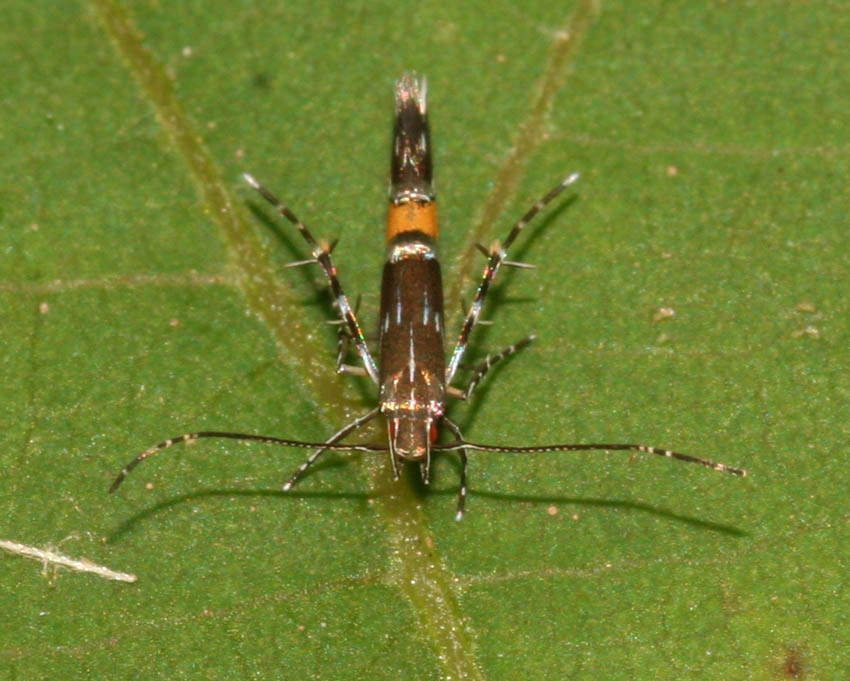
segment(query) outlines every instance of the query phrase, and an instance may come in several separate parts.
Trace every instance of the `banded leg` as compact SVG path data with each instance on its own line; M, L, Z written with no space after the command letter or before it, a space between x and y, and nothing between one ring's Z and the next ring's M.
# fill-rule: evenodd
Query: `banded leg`
M461 463L460 486L458 495L457 508L455 520L460 521L463 517L468 490L467 479L467 473L468 461L466 451L462 446L457 450ZM459 427L449 418L443 416L443 420L446 425L454 434L458 441L463 441L463 437Z
M485 360L475 367L473 375L464 392L450 386L447 392L454 397L466 401L484 377L494 365L516 353L527 346L537 338L532 334L526 338L508 347L497 353L488 355Z
M356 376L369 376L366 368L345 363L348 354L350 343L352 339L346 328L341 328L338 337L336 368L337 373Z
M297 228L312 250L313 259L297 264L319 263L327 279L342 319L347 325L349 332L356 345L366 371L373 381L378 385L378 373L376 364L366 344L365 337L353 309L344 293L338 278L336 269L332 262L330 255L332 249L329 245L317 242L313 236L302 222L274 195L249 174L245 173L243 177L264 199L277 209L279 213Z
M364 367L352 365L346 363L352 338L344 320L339 319L337 320L329 320L327 323L338 327L336 369L337 373L350 375L363 376L369 375ZM355 308L356 315L359 307L359 296Z
M464 322L447 369L446 383L450 383L458 368L466 349L471 331L478 321L486 294L501 265L516 266L523 267L522 263L516 263L506 260L506 252L523 229L544 207L578 179L579 174L573 173L552 189L533 206L512 228L502 245L497 240L492 244L488 253L488 260L471 307Z
M334 445L340 440L372 419L381 411L377 408L348 424L334 434L326 441L325 445ZM324 452L328 451L327 447L321 447L314 452L299 468L284 485L282 489L285 492L290 491L295 484L305 475L308 470L319 458Z

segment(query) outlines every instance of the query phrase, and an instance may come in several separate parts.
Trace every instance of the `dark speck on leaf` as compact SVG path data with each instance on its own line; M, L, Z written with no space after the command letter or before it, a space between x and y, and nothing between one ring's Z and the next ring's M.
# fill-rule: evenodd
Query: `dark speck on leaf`
M256 87L260 89L267 90L271 89L271 80L268 74L264 72L259 72L253 76L252 80L252 84Z

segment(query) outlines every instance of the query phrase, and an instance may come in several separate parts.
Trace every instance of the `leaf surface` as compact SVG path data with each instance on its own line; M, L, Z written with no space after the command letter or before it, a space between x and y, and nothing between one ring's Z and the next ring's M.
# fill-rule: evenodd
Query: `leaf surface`
M92 0L88 3L11 3L0 49L4 78L0 127L6 181L0 191L0 296L3 304L2 537L138 574L131 586L3 555L0 664L8 678L663 679L838 678L846 668L848 371L848 74L841 50L850 26L840 4L590 3L354 3L344 8L306 3L170 4ZM614 454L471 454L471 496L464 522L453 522L458 463L442 456L428 490L412 474L394 483L385 457L333 454L288 495L279 489L306 453L226 441L173 449L138 468L114 497L105 493L115 474L135 454L159 440L195 429L233 430L320 439L375 405L375 390L363 380L334 376L335 335L318 271L282 267L309 255L302 241L238 179L248 170L282 197L319 237L341 240L333 256L368 329L374 326L383 243L393 80L407 69L428 75L448 308L456 323L482 266L473 245L504 238L513 220L559 179L578 169L582 183L522 235L511 258L536 263L537 269L502 273L471 351L479 358L535 331L540 340L491 375L471 403L451 407L469 440L491 443L637 442L673 448L750 469L744 480L652 457ZM386 436L378 424L357 437L375 443Z

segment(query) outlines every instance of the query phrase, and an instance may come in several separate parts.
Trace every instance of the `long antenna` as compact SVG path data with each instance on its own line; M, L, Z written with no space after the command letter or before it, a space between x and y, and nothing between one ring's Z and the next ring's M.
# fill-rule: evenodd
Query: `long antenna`
M335 441L378 415L378 410L374 410L344 428L326 442L315 442L295 440L252 434L211 431L202 431L184 434L164 441L144 451L129 462L120 472L109 489L110 494L116 491L132 470L144 461L165 450L182 443L189 445L200 439L211 438L255 441L284 447L303 448L313 448L323 451L386 452L390 448L385 444L340 444ZM730 466L726 464L673 451L645 445L616 443L560 444L529 446L513 446L493 445L457 440L452 442L431 444L431 449L441 451L461 451L465 449L486 452L519 453L541 453L563 451L632 451L652 454L685 462L697 464L717 471L743 477L749 475L746 470ZM309 466L309 459L283 487L287 492ZM462 497L466 496L464 479Z
M433 445L434 449L449 451L458 450L462 448L480 451L512 453L538 453L562 451L632 451L657 455L689 463L698 464L714 470L744 477L748 474L746 470L729 466L725 464L673 451L640 444L618 444L600 443L578 444L559 444L532 446L509 446L481 444L464 441L458 441L451 443Z

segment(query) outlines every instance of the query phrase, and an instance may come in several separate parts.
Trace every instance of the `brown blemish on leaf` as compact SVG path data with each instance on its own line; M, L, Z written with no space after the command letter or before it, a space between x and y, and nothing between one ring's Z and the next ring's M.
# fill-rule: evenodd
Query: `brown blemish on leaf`
M807 666L803 650L798 646L794 645L790 645L785 648L783 661L781 667L781 679L804 679L806 675L806 668Z

